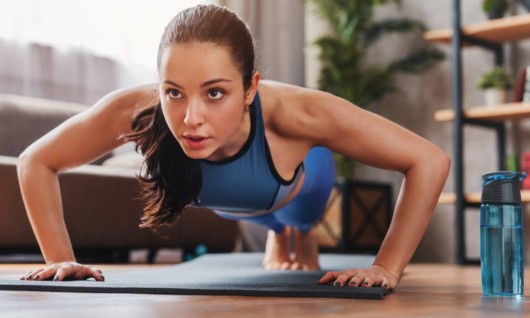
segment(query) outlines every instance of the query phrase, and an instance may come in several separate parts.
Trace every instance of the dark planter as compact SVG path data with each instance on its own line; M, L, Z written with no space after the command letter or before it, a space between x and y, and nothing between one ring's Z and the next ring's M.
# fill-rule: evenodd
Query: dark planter
M506 10L497 10L495 11L491 11L487 12L487 15L490 20L492 19L496 19L504 17Z
M530 0L519 0L519 3L523 5L529 12L530 10Z
M393 212L392 185L388 183L358 181L348 180L338 185L342 191L342 225L341 242L340 251L345 252L366 253L375 255L378 251L384 239L391 222Z

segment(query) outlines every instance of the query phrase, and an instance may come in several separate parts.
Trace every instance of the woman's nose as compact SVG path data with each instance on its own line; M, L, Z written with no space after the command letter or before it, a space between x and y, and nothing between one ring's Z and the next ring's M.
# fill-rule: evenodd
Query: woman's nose
M202 112L202 106L199 102L189 101L191 102L187 105L186 114L186 115L184 119L184 123L190 127L196 127L202 125L204 122L204 118Z

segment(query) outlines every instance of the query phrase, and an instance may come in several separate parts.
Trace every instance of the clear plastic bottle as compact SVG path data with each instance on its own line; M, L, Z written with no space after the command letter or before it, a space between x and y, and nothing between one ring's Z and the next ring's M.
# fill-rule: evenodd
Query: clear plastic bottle
M481 228L480 232L482 288L484 296L522 296L524 291L524 248L523 225L523 214L521 205L520 182L526 177L525 173L517 172L502 171L483 174L483 187L480 212Z

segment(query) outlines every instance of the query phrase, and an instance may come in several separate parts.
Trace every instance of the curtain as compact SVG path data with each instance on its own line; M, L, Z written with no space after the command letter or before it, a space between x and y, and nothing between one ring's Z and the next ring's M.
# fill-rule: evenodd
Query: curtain
M87 104L91 104L107 93L123 85L123 72L128 72L112 59L96 56L86 51L74 49L70 50L62 50L49 46L32 43L18 43L0 39L0 91L5 93L60 100Z
M128 1L125 10L121 1L89 0L0 0L0 92L89 104L93 103L106 94L119 88L157 81L156 62L158 43L165 26L176 13L185 8L200 3L209 3L213 0L157 0L156 5L146 0L136 0Z
M298 85L304 85L304 3L300 0L219 0L219 3L232 9L246 21L250 28L257 46L257 67L263 78Z

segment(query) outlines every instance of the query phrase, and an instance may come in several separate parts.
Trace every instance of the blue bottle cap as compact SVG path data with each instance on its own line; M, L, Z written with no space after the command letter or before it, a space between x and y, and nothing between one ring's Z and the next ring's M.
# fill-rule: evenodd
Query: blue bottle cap
M482 175L483 183L482 187L483 187L481 199L481 203L495 203L499 204L508 203L514 203L516 204L521 203L520 183L526 176L525 172L502 171L492 172Z

